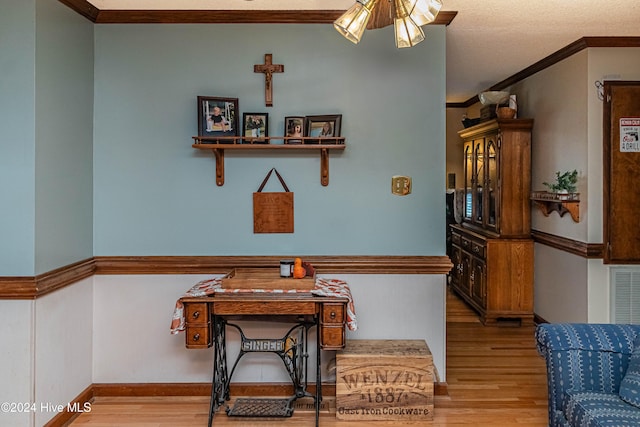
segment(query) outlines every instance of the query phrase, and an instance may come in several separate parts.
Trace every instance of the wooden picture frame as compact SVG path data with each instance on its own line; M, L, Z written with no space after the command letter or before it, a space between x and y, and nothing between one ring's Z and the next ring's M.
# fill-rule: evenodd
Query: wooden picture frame
M301 144L303 139L294 139L297 137L305 137L305 116L286 116L284 123L284 133L285 137L284 144Z
M268 136L268 113L243 113L242 128L243 143L267 143L266 137Z
M318 138L318 140L310 140L314 143L319 143L321 138L332 137L339 137L341 130L341 122L342 114L337 114L333 115L323 115L305 116L305 136L309 137Z
M238 98L208 97L210 96L197 96L198 118L198 136L239 136L238 117Z

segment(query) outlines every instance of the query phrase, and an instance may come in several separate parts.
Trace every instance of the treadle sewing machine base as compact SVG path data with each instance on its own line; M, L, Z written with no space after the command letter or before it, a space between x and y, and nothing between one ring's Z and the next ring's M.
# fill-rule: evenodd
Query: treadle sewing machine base
M214 415L223 406L228 416L243 417L290 417L293 413L295 400L304 397L312 397L314 401L316 425L318 427L320 406L322 400L321 379L321 350L340 350L345 344L346 306L349 300L343 297L323 296L302 293L292 294L239 293L235 294L221 293L202 297L184 297L179 300L184 304L186 336L186 347L191 348L205 348L214 347L214 365L208 427L212 427ZM294 395L284 399L238 398L232 408L226 405L230 398L229 388L232 376L239 362L244 356L256 352L276 354L282 361L293 383ZM272 339L251 339L246 337L239 326L228 322L232 320L286 321L294 324L284 337ZM309 359L308 331L316 327L316 376L315 380L316 394L307 393ZM226 335L229 328L234 329L241 335L240 353L229 371L227 362Z
M319 335L316 344L316 395L307 392L308 374L308 332L310 328L319 324L317 316L302 316L296 319L297 323L287 331L284 337L272 339L267 338L255 339L247 338L240 326L228 322L223 318L213 315L214 336L219 338L216 347L222 350L215 353L209 426L212 425L214 415L220 407L224 406L228 416L237 417L291 417L294 411L293 404L300 397L312 397L315 405L317 426L321 398L321 359ZM281 359L293 384L294 394L290 397L281 399L271 398L238 398L232 407L226 404L229 399L229 388L232 376L241 359L250 353L273 353ZM241 340L240 351L229 373L227 369L226 350L226 331L228 327L235 328L240 335ZM255 320L250 317L244 320ZM279 316L276 320L283 320ZM263 315L258 318L263 320Z

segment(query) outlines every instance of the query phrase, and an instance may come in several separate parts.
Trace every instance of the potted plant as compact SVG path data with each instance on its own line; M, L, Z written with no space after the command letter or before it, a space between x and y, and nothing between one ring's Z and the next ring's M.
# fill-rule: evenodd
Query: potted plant
M574 169L573 171L566 171L562 173L559 171L556 172L556 179L553 183L543 182L543 186L544 185L549 188L550 192L558 194L572 194L576 193L577 187L578 172Z

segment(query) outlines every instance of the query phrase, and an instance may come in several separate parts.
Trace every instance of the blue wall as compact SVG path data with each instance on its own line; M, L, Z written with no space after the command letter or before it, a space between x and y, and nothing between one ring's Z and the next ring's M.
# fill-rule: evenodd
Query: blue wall
M346 41L329 25L95 25L94 184L94 256L125 255L273 255L284 254L443 255L445 251L444 191L445 163L445 27L426 27L427 41L411 49L399 50L394 47L392 27L368 32L358 46ZM216 187L214 154L191 148L192 136L197 134L196 96L238 97L240 112L268 112L271 136L282 136L285 116L342 113L342 135L346 137L346 151L330 153L330 186L320 186L319 154L226 151L225 186ZM252 226L252 196L268 170L275 165L295 194L295 234L254 234ZM253 73L253 65L263 62L265 52L273 54L274 63L284 64L285 74L274 74L274 107L264 107L264 75ZM392 175L410 175L413 179L413 193L403 198L390 193ZM278 191L275 181L267 190Z
M93 23L60 3L47 0L38 0L36 34L36 68L35 179L35 272L40 274L74 262L92 257L93 245L93 183L92 179L93 95Z
M0 82L0 275L34 275L34 218L35 206L34 185L35 121L34 117L35 87L34 83L35 69L35 1L0 0Z
M34 276L91 257L93 248L92 173L93 83L93 24L59 2L47 0L0 0L0 69L2 73L0 82L0 276Z

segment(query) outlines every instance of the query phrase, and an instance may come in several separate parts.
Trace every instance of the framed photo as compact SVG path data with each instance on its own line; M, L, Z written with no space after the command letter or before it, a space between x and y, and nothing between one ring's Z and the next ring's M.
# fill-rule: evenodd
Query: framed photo
M305 133L304 131L305 117L301 116L287 116L284 123L285 125L284 133L285 137L289 138L304 137ZM285 144L302 144L302 139L285 139Z
M306 116L305 121L306 136L316 138L336 137L340 136L342 114L336 115L326 115ZM313 140L314 143L319 143L319 140Z
M198 110L198 136L239 136L238 127L238 98L229 98L197 96Z
M264 143L268 142L264 138L268 136L268 113L243 113L243 131L244 143Z

